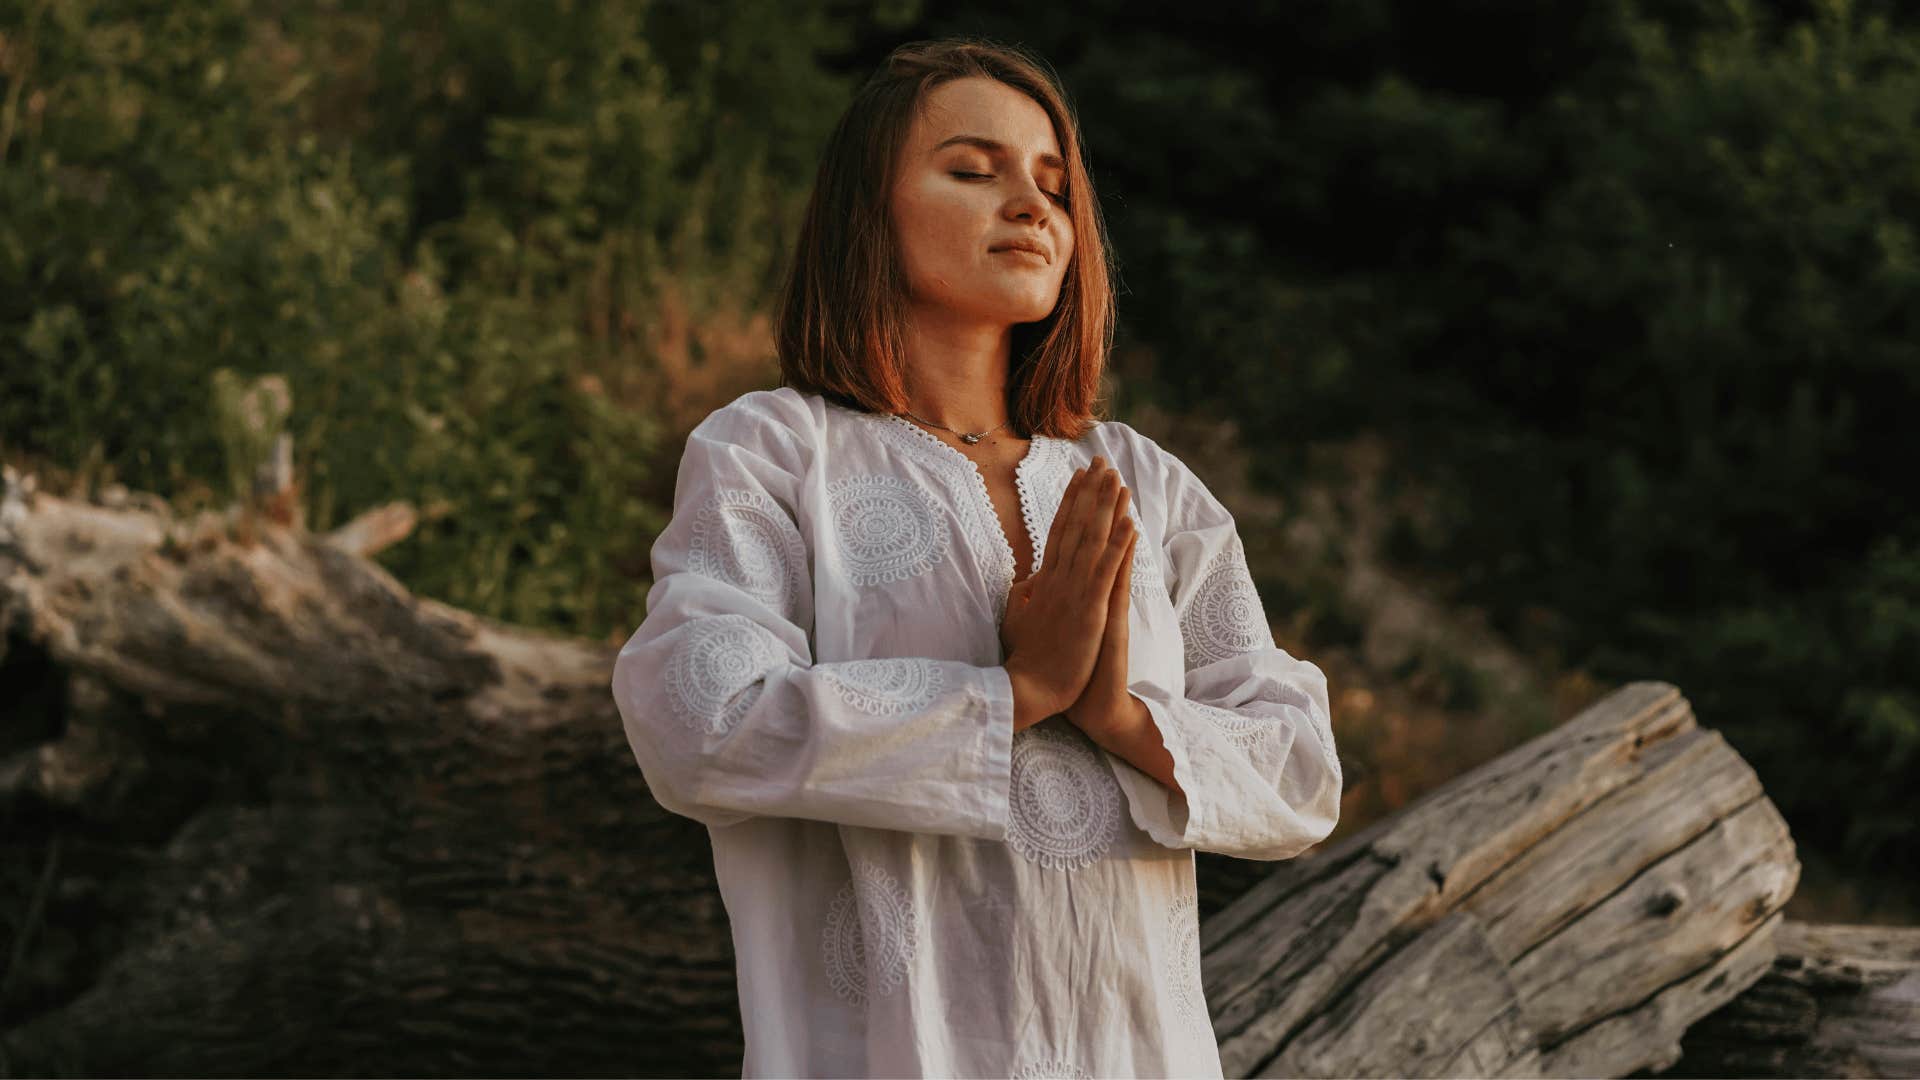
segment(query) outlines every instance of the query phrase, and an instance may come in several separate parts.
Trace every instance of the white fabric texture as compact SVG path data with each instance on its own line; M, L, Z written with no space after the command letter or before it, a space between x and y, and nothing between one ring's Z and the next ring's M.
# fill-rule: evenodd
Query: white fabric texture
M706 824L733 937L746 1048L742 1076L1219 1077L1222 1070L1201 984L1194 849L1264 860L1289 859L1328 836L1337 822L1342 784L1323 672L1274 645L1231 515L1184 464L1123 422L1105 420L1078 441L1036 435L1016 473L1036 568L1071 472L1101 454L1121 472L1140 534L1131 571L1130 687L1157 724L1185 798L1094 742L1059 714L1014 735L1013 702L998 633L1016 563L979 471L962 453L901 417L865 412L785 387L747 393L710 414L690 434L679 466L672 519L653 546L645 617L617 656L611 686L639 769L661 807Z

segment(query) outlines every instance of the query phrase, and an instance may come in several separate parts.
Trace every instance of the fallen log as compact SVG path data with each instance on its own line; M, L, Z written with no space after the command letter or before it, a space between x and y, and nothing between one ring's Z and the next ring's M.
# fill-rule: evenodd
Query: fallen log
M647 795L608 694L612 648L505 627L408 592L376 564L262 516L238 543L216 517L177 522L152 503L113 507L37 494L13 475L0 505L0 810L7 848L0 901L12 915L47 897L0 954L13 957L0 992L0 1071L8 1075L737 1075L740 1039L731 954L704 829L660 810Z
M1690 1028L1682 1041L1683 1056L1674 1068L1647 1075L1668 1078L1722 1077L1781 1078L1814 1077L1887 1078L1920 1076L1920 928L1810 924L1789 920L1776 933L1777 956L1770 970L1746 992Z
M1685 1028L1756 981L1774 959L1773 933L1799 876L1788 829L1749 767L1716 732L1698 727L1684 698L1670 684L1643 682L1625 685L1564 725L1474 769L1404 810L1312 857L1285 863L1202 926L1203 980L1228 1076L1618 1076L1675 1062Z
M0 994L0 1072L258 1075L737 1075L741 1045L731 948L703 827L661 811L646 793L607 691L613 648L504 627L409 592L370 560L270 517L240 531L173 521L149 499L111 507L36 493L12 475L0 512L0 683L9 715L0 743L0 799L10 853L0 902L25 913ZM1775 932L1799 871L1787 829L1744 762L1664 683L1636 683L1365 831L1292 862L1236 866L1248 889L1212 904L1202 925L1205 983L1228 1075L1621 1075L1675 1063L1686 1028L1754 983L1775 960Z

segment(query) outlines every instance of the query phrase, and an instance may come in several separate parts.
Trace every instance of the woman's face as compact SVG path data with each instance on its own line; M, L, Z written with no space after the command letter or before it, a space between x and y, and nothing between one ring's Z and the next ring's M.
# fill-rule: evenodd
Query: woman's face
M914 306L938 308L960 317L1003 325L1044 320L1053 310L1074 251L1074 233L1066 202L1066 171L1048 113L1031 97L997 80L971 77L949 81L928 92L912 124L897 167L890 205ZM1039 246L1044 256L1006 249L1018 241Z

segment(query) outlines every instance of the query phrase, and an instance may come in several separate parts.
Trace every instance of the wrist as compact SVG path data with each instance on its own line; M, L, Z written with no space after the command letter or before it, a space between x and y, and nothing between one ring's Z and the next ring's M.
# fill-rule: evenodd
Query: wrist
M1060 711L1072 722L1084 730L1097 726L1103 707L1096 692L1090 686L1073 702Z
M1003 665L1007 671L1014 703L1014 730L1018 732L1039 722L1058 711L1056 705L1047 695L1034 676L1014 662L1010 661Z
M1133 708L1137 701L1129 691L1121 691L1117 697L1110 693L1088 692L1069 711L1070 720L1098 744L1104 747L1115 733L1124 729L1133 718Z

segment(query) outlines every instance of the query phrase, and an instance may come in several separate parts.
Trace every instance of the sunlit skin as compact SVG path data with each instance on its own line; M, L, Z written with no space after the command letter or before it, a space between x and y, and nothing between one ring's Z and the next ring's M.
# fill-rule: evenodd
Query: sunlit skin
M1007 420L1005 397L1013 325L1045 319L1055 308L1074 252L1075 234L1067 209L1066 174L1049 115L1034 99L994 79L966 78L944 83L928 92L897 163L890 208L910 291L907 353L912 359L911 412L930 421L964 431L982 431ZM1051 262L1027 254L992 251L994 246L1021 239L1037 242L1051 253ZM974 138L1000 144L997 150L968 140Z
M930 90L911 126L897 165L889 206L908 283L909 411L919 418L959 431L985 431L1007 423L1006 390L1014 325L1045 319L1056 306L1075 251L1065 164L1049 115L1037 101L997 80L964 77ZM1079 529L1103 544L1115 526L1130 530L1115 571L1100 580L1106 593L1104 635L1083 690L1071 701L1051 701L1028 671L1009 658L1009 675L1016 692L1016 731L1060 711L1099 745L1134 764L1182 798L1171 759L1144 703L1127 688L1131 523L1125 512L1130 496L1110 463L1098 458L1070 481L1049 537L1049 553L1067 549L1053 539ZM1037 581L1060 560L1049 557L1048 566L1012 586L1009 613L1025 609ZM1044 255L995 249L1023 239L1042 247Z

